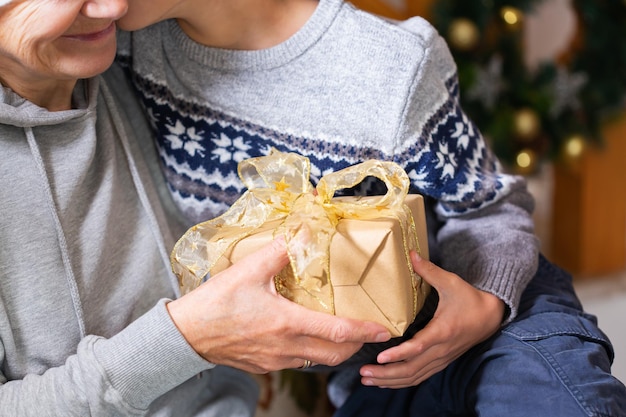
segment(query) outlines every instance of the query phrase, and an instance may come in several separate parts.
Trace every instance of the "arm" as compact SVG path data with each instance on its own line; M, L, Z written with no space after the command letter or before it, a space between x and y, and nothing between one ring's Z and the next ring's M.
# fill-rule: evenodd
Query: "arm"
M396 158L406 169L413 182L413 190L428 196L436 203L434 207L438 225L430 224L432 257L441 267L457 274L476 288L495 295L505 303L510 314L507 319L512 319L516 316L521 293L536 271L539 248L531 215L535 203L527 190L524 178L506 174L482 136L460 107L455 64L442 38L431 28L423 27L424 23L416 22L421 33L427 33L424 42L425 56L415 64L413 84L408 90L406 109L398 128Z
M435 261L444 269L457 274L478 289L498 297L506 305L506 313L502 324L508 323L517 316L521 294L536 272L538 259L538 240L534 233L533 222L530 212L532 208L532 198L523 187L503 197L498 201L480 210L461 216L449 218L437 232L438 257Z
M316 363L336 365L349 357L366 342L386 341L391 336L382 325L351 320L309 310L279 296L273 284L273 277L289 261L283 241L275 241L211 279L197 289L175 301L162 300L151 310L110 339L88 336L79 343L76 354L69 356L63 365L51 368L40 375L30 374L10 382L3 374L0 389L0 416L33 416L50 415L77 416L144 415L152 401L202 371L214 367L208 360L257 373L302 366L306 358Z
M430 245L434 260L442 267L414 258L414 269L438 291L439 303L433 319L409 341L381 353L377 358L380 365L366 365L361 370L363 384L397 388L418 384L447 366L473 346L491 336L505 322L512 320L517 314L521 294L536 271L538 255L538 240L534 234L532 217L533 201L522 178L503 174L497 160L476 128L460 108L455 65L442 39L432 31L425 58L417 66L415 80L409 94L405 116L400 132L398 159L403 161L417 191L431 197L436 203L437 227L432 230Z
M165 301L161 301L156 306L115 336L109 339L89 335L79 343L75 354L68 357L63 365L50 368L41 374L28 374L19 379L8 380L4 374L0 377L3 383L0 387L0 416L35 416L52 415L77 416L144 415L154 399L198 373L212 366L193 351L174 326L166 310ZM4 362L5 350L0 350Z

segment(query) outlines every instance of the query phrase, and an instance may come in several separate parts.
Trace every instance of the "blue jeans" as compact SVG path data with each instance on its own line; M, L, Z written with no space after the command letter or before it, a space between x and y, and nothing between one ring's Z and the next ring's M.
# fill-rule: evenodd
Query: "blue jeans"
M335 417L471 416L492 417L532 417L626 416L626 386L609 373L614 354L613 349L607 337L597 326L596 318L584 312L572 286L571 276L541 257L538 272L523 294L518 317L488 340L476 346L446 368L418 386L402 389L384 389L357 385L341 408L336 412Z

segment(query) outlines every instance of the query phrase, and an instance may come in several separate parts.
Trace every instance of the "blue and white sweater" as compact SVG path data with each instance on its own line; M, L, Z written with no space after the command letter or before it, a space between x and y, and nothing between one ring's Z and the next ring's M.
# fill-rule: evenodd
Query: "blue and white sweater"
M217 216L227 209L244 191L237 174L237 164L243 159L267 154L271 148L303 155L311 160L313 183L323 175L372 158L395 161L405 168L412 181L412 192L420 193L432 200L430 249L433 260L481 289L494 294L505 301L510 310L509 320L516 315L520 296L536 269L538 247L531 216L533 202L521 177L506 175L477 129L460 108L456 66L442 37L421 17L402 22L391 22L363 12L340 0L321 0L311 19L287 41L269 49L250 51L216 49L197 44L186 36L175 21L168 21L131 34L121 32L118 60L127 66L154 126L163 169L175 201L192 224ZM375 192L371 183L361 192Z

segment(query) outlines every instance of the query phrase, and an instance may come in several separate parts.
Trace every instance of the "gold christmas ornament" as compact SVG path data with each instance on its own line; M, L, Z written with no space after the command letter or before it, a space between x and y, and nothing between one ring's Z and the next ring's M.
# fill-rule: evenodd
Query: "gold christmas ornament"
M581 135L572 135L564 141L563 150L564 157L570 160L575 160L579 158L584 152L586 147L586 142L585 138Z
M508 27L513 30L517 30L521 25L524 19L524 15L522 11L514 7L508 6L504 6L500 11L500 16L507 26Z
M514 125L514 132L517 138L523 142L528 142L535 138L540 132L541 126L541 122L537 112L530 108L522 108L515 112L513 121Z
M516 155L515 162L515 168L517 172L524 175L529 174L535 171L537 167L537 155L533 150L529 149L523 149Z
M452 47L458 50L467 51L473 49L478 43L480 36L478 28L471 20L464 18L456 18L450 25L448 32L448 41Z

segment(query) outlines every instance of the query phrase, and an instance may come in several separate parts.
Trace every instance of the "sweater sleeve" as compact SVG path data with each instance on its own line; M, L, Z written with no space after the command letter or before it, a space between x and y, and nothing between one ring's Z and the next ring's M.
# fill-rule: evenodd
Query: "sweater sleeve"
M400 129L396 153L398 159L405 167L411 178L414 191L429 196L436 202L434 206L438 222L436 230L431 230L433 253L437 255L435 261L443 268L455 273L481 290L494 294L506 303L509 314L506 321L511 320L517 315L521 294L537 269L539 244L534 232L532 213L534 202L528 191L524 177L506 174L481 134L460 106L456 66L444 40L422 20L407 22L408 28L421 34L420 41L424 43L425 57L415 64L415 76L407 98L407 103Z
M157 398L196 374L214 366L198 355L188 344L172 322L166 309L166 300L161 300L157 305L122 331L109 339L89 335L79 343L76 354L69 357L62 366L51 368L41 375L26 375L23 379L6 382L4 375L0 375L0 405L0 416L47 416L51 415L74 416L106 416L119 415L138 416L146 414L150 404Z

